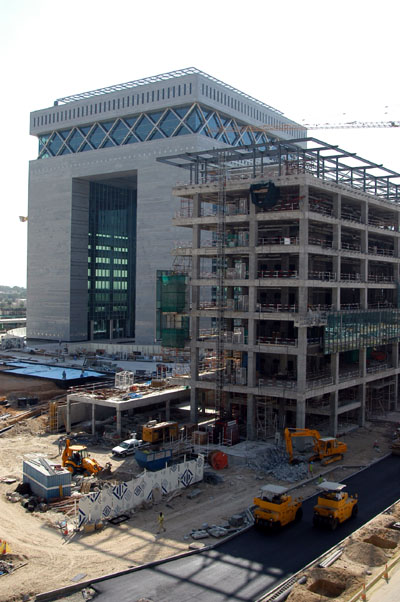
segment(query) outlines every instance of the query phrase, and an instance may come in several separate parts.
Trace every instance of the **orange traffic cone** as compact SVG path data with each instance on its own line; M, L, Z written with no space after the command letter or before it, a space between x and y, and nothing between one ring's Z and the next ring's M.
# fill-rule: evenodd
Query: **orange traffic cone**
M388 584L389 580L389 576L388 573L387 562L385 565L385 569L383 573L383 577L386 581Z
M366 586L364 581L362 592L361 595L361 600L365 602L367 600L366 591Z

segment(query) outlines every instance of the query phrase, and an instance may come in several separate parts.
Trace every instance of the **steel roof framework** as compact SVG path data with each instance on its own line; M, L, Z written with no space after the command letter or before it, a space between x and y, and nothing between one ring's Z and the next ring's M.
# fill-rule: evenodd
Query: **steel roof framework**
M233 173L235 169L246 167L251 168L254 176L258 173L263 173L263 168L274 164L278 166L280 176L287 175L289 164L291 169L290 173L308 173L320 179L341 184L395 203L400 203L400 174L383 166L346 151L338 146L329 144L315 138L310 137L292 140L245 146L226 149L216 149L159 157L158 161L190 171L190 184L197 184L210 182L218 168L220 154L224 152L226 171Z

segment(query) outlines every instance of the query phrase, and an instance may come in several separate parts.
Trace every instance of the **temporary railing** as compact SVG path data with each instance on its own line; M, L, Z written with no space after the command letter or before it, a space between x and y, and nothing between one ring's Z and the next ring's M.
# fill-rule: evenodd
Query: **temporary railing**
M369 246L368 249L368 253L371 254L385 256L394 256L394 250L392 249L381 248L376 246Z
M298 274L297 270L260 270L258 273L258 279L275 278L298 278Z
M288 388L293 390L297 388L297 380L286 380L278 378L268 378L264 377L258 379L257 384L260 389L264 387L269 387Z
M327 216L332 216L333 214L333 209L319 204L310 202L310 207L309 205L310 211L311 211Z
M360 377L360 371L358 370L349 370L345 371L339 372L339 382L355 379Z
M271 245L298 245L299 243L299 238L297 237L274 237L266 238L260 237L258 240L258 246Z
M369 274L368 277L368 281L370 282L389 283L394 282L393 276L387 276L380 274Z
M263 336L262 337L258 337L256 343L259 345L272 345L293 346L297 346L299 340L290 338L271 337L267 337Z
M354 244L345 242L346 241L342 241L341 244L341 246L343 250L348 250L357 252L361 252L361 246L359 245Z
M362 223L361 215L357 215L352 213L347 213L346 211L342 211L341 215L341 219L358 223Z
M298 311L298 305L294 304L295 305L275 304L263 304L257 303L256 311L270 313L274 313L279 312L277 313L288 312L293 313Z
M325 248L331 248L334 246L333 245L332 241L314 238L309 238L309 241L308 241L310 245L319 246Z
M359 310L360 308L360 304L358 303L349 303L345 304L341 304L340 307L341 310Z
M307 388L314 388L328 385L333 384L333 377L331 376L324 376L322 377L310 378L309 380L307 377L306 384Z
M370 374L371 374L387 370L393 367L386 363L380 363L382 364L377 364L369 365L367 368L367 373Z
M341 273L340 278L341 281L355 281L360 282L361 280L361 274L357 273Z
M310 271L307 277L311 280L332 281L336 281L336 273L331 272L327 271Z

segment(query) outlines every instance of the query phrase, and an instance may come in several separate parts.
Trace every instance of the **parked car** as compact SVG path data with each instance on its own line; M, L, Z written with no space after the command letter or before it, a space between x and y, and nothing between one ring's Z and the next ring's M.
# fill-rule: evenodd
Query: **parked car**
M143 445L143 441L136 439L130 439L124 441L120 444L112 449L112 455L120 457L125 457L130 454L134 454L135 450Z

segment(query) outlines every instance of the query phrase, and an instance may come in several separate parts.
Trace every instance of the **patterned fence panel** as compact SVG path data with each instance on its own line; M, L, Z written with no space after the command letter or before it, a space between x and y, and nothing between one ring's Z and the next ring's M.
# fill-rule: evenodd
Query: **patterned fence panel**
M204 465L204 457L199 455L196 460L191 460L170 466L155 472L145 471L135 479L127 482L122 482L117 485L105 488L100 491L90 493L79 499L78 528L86 523L109 519L120 515L135 508L145 501L150 503L153 498L153 492L155 488L165 495L175 490L185 488L203 479Z

